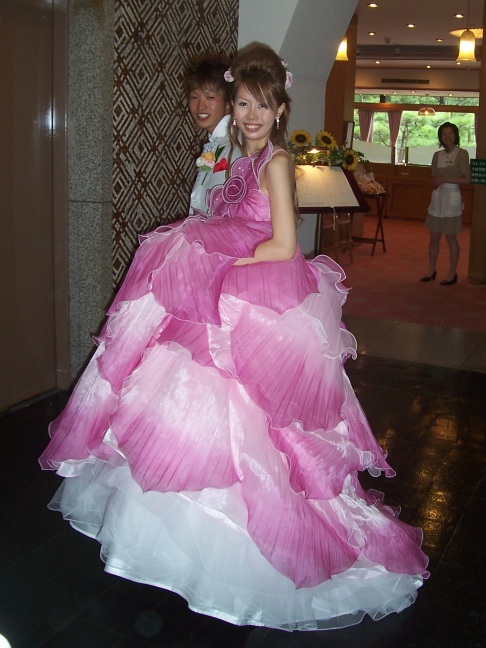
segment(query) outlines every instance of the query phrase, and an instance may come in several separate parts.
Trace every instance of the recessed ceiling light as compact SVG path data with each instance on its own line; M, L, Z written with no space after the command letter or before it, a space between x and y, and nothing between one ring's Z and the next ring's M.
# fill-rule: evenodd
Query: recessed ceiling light
M377 8L378 6L378 4L376 3L368 3L368 6L371 8Z
M427 69L431 69L431 65L427 65L426 67Z
M443 42L443 39L442 38L438 38L437 37L436 42Z
M461 65L461 62L460 61L456 61L456 65Z
M464 15L459 13L457 15L456 13L454 17L458 19L460 19L464 18Z
M375 32L368 32L368 35L373 36L377 35L376 34Z
M411 23L410 23L406 25L408 26L406 27L411 28L415 28L415 24Z
M376 59L375 64L379 64L382 62L378 60L377 61Z

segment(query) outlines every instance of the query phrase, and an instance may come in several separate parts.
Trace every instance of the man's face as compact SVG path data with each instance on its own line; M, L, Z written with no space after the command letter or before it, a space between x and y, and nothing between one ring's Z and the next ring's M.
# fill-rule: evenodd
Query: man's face
M223 117L229 113L230 109L229 103L225 101L222 91L216 91L209 88L202 88L198 87L191 92L188 99L190 113L196 125L211 134Z

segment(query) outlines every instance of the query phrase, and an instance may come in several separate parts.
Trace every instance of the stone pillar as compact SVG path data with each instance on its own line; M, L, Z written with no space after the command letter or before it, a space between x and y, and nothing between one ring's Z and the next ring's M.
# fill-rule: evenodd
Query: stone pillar
M486 185L475 185L472 216L470 248L468 275L469 281L473 284L486 284ZM477 150L476 155L478 159L486 159L486 62L483 57L480 72L480 95L477 138ZM486 0L484 0L483 15L483 29L486 29Z
M91 337L99 330L112 290L112 123L113 101L113 46L114 0L72 0L69 4L68 86L68 215L71 355L71 372L74 377L85 362L93 347Z

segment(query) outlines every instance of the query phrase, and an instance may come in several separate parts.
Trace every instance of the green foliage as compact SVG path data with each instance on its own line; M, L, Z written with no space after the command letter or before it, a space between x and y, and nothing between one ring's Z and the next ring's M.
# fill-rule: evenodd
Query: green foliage
M447 121L455 123L459 130L462 145L473 146L476 142L473 113L438 112L432 117L421 117L414 111L403 111L397 143L398 148L433 145L438 144L437 132L440 125ZM422 105L461 106L479 106L479 98L474 97L436 96L411 94L407 95L394 94L382 95L378 94L356 93L354 102L369 103L378 103L383 102L392 103ZM391 146L388 121L388 116L386 112L375 112L373 130L373 142L389 147ZM359 124L358 111L355 109L355 117L356 130L355 139L359 141Z
M421 117L414 111L403 111L397 143L398 148L433 145L438 144L437 130L442 123L449 121L457 125L460 135L462 146L473 146L476 142L474 123L474 113L460 113L438 112L433 117ZM374 112L373 142L387 146L391 146L387 112ZM355 140L359 140L359 122L358 111L355 109L355 117L356 129ZM422 100L421 105L426 104Z
M479 106L479 97L462 97L438 95L420 95L414 94L408 95L390 94L386 95L359 93L355 95L354 101L358 103L380 103L383 97L385 103L413 104L428 105L438 105L471 106Z

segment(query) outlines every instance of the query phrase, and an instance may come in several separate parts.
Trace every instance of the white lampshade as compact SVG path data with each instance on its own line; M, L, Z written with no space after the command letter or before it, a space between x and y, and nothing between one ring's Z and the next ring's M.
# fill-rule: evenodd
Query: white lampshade
M481 40L483 39L483 28L477 27L471 27L473 26L466 28L473 33L476 39ZM461 37L464 31L463 27L462 29L459 29L453 30L449 32L450 34L459 38Z
M433 107L429 106L424 106L419 109L418 114L420 116L425 116L423 117L431 116L435 115L435 111Z
M476 62L475 53L475 38L474 34L471 30L467 29L462 34L460 39L458 56L456 60L459 62Z

